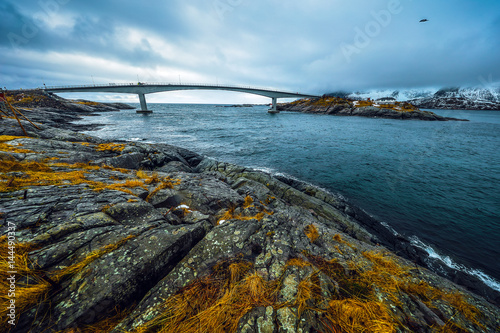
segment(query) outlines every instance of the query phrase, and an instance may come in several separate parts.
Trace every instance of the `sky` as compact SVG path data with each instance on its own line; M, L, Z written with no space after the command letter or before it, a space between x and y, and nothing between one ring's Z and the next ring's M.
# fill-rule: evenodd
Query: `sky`
M119 0L0 0L0 86L11 89L66 85L146 82L218 83L272 88L303 93L320 94L337 91L361 91L383 89L408 89L496 85L500 80L500 0L285 0L147 0L143 1ZM182 91L148 95L148 102L199 103L267 103L270 99L242 93L205 91ZM64 97L139 102L136 94L65 94ZM421 18L429 21L420 23Z

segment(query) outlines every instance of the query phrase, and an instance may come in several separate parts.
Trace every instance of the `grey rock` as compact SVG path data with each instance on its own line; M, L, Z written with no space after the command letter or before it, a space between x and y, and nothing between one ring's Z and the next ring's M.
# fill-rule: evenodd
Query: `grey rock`
M131 202L119 203L108 208L104 212L122 224L127 225L146 224L151 222L164 220L164 217L156 211L154 206L149 203L142 201L137 202Z
M149 202L156 208L168 208L175 207L181 204L182 200L182 196L176 190L170 189L164 189L159 191L149 198Z
M162 166L155 169L157 171L166 173L179 172L183 172L192 173L193 169L189 166L182 162L178 161L171 161Z
M108 165L117 168L131 169L136 170L140 169L142 165L141 163L146 155L138 152L133 152L126 154L122 154L118 156L109 158L102 160L101 164Z

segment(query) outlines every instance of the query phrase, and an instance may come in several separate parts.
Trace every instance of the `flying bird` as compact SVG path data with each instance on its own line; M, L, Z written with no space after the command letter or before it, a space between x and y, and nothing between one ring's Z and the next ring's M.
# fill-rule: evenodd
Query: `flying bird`
M421 23L429 21L428 19L423 19L419 21Z

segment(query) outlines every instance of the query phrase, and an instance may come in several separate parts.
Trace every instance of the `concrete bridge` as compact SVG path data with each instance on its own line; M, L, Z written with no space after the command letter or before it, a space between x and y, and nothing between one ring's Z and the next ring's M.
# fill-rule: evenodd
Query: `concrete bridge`
M40 88L48 92L58 93L81 92L101 92L138 94L141 106L141 110L137 110L138 113L151 113L152 111L148 110L145 95L148 94L168 91L183 90L221 90L247 93L264 96L268 97L272 99L272 105L268 112L273 113L278 113L276 106L278 98L309 98L320 97L315 95L281 91L272 89L238 86L228 85L196 84L157 83L140 83L120 84L111 83L107 84L92 85L74 86L54 86Z

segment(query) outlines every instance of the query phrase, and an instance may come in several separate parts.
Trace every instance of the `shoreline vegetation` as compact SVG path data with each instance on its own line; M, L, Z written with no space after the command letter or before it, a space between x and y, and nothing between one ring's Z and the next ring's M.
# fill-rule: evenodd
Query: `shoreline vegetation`
M374 118L383 118L407 120L446 121L467 121L469 120L439 116L433 112L420 110L415 106L407 102L380 102L369 99L365 100L352 100L344 98L329 96L324 96L319 98L297 100L293 102L278 104L277 109L280 111L287 111L344 116L358 116Z
M81 101L69 101L53 95L33 92L8 92L9 102L34 123L13 117L6 110L0 114L0 276L0 332L401 332L498 332L500 325L500 294L463 273L448 271L444 273L455 282L429 271L431 258L404 238L395 236L376 220L341 197L305 183L214 160L172 145L129 142L110 142L77 132L94 128L70 123L94 112L119 111L123 106Z

